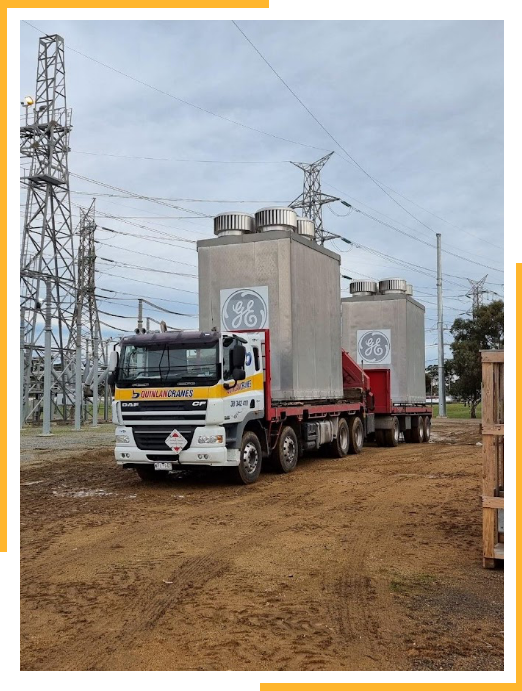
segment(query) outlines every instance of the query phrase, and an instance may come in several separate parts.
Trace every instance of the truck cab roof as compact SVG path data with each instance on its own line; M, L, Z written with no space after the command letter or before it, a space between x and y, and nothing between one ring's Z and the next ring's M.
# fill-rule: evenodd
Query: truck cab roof
M121 340L121 345L148 346L157 345L155 346L168 345L193 345L194 347L209 346L215 345L219 341L220 333L215 331L210 332L188 331L173 331L161 333L152 333L138 334L125 337Z

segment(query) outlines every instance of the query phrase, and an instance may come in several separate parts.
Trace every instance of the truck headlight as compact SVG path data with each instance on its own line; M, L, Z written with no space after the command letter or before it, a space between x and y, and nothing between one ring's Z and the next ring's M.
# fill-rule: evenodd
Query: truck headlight
M116 434L115 437L117 443L122 443L126 444L130 443L130 437L126 434Z
M198 439L198 443L201 444L212 444L219 443L219 444L223 443L223 435L212 435L208 436L199 436Z

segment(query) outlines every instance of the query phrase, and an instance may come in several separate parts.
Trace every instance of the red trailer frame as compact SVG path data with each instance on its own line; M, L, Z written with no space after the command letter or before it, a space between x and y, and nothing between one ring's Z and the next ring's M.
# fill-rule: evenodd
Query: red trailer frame
M265 405L265 418L271 424L285 419L289 417L295 417L300 420L329 415L368 413L387 415L427 415L431 417L432 409L422 405L416 406L393 406L391 397L390 369L378 369L364 370L342 349L343 384L346 389L360 389L362 394L362 400L357 402L347 402L342 400L338 402L325 404L321 403L302 403L279 405L273 405L271 386L270 332L268 328L256 330L240 330L233 333L264 333L264 365L265 379L264 383Z

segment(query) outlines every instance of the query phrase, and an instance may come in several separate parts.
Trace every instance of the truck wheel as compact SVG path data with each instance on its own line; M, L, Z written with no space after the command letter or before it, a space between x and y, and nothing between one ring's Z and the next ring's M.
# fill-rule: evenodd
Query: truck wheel
M424 425L423 418L419 416L418 422L418 426L412 428L411 433L412 431L412 443L422 443L424 440Z
M294 470L297 464L299 453L299 449L297 437L295 432L289 425L282 429L277 445L271 457L272 465L277 472L284 473L288 473Z
M385 445L384 432L385 431L380 429L375 431L375 439L377 446L381 447Z
M397 417L393 416L392 419L392 428L383 430L384 434L384 438L385 446L390 447L394 447L398 446L399 440L399 422Z
M137 474L142 481L149 482L160 482L165 480L168 476L168 471L155 471L154 466L152 465L143 465L135 468Z
M236 469L236 479L239 484L253 484L258 478L261 470L262 458L261 446L257 436L254 432L248 431L243 435L240 452L240 462Z
M337 436L336 439L329 443L329 448L331 455L335 458L342 458L348 455L350 448L350 435L348 423L345 418L340 418L338 426Z
M359 454L362 450L364 442L364 429L362 421L359 417L353 416L348 419L349 431L349 452L352 454Z
M423 425L424 433L423 443L428 443L430 439L431 435L431 419L429 416L425 416L427 417L424 417L424 427Z
M412 439L411 438L411 432L412 432L411 428L409 429L405 429L403 433L404 437L404 442L407 443L411 443Z

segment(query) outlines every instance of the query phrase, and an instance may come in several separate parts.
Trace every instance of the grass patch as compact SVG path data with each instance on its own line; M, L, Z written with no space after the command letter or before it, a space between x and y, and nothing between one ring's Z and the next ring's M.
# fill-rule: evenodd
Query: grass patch
M447 417L455 419L470 419L470 415L471 409L463 403L447 403L446 408ZM477 419L481 419L481 404L479 404L476 409ZM435 418L438 414L438 410L439 406L435 403L433 406L433 415Z
M417 574L409 576L395 576L390 582L390 590L395 593L400 594L406 594L416 591L429 589L436 581L435 577L429 574Z

